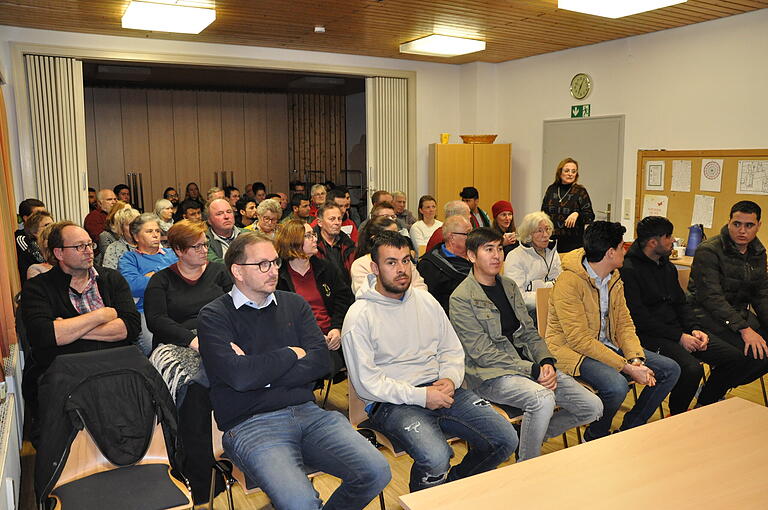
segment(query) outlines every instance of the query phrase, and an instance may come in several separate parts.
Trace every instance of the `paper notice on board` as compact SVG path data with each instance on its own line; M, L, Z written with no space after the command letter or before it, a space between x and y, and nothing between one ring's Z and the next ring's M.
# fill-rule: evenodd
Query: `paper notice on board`
M691 225L702 224L706 228L712 228L712 224L714 208L714 203L715 197L711 196L695 194Z
M644 218L648 216L658 216L667 217L668 197L663 195L645 195L643 203L642 216Z
M723 167L723 159L702 159L700 183L700 190L704 191L721 192L721 186Z
M645 190L655 190L659 191L664 189L664 179L665 161L648 161L646 164L646 169L645 176L646 174Z
M768 195L768 160L738 160L737 194L745 194Z
M672 164L671 191L691 192L691 160L673 160Z

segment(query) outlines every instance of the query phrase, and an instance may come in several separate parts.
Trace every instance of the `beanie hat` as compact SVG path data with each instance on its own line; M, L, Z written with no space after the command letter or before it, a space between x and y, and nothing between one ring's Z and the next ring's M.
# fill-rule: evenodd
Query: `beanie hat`
M510 202L502 200L503 201L498 201L493 204L492 209L492 213L494 219L503 212L509 212L514 214L513 208Z

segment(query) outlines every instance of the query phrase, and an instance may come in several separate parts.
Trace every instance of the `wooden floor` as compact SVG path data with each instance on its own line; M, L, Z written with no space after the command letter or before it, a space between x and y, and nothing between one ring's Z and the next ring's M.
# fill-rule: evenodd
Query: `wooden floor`
M392 480L384 492L386 507L389 510L401 509L397 497L408 492L408 482L411 463L410 457L406 455L395 458L386 450L382 448L381 452L388 459L392 472ZM32 481L34 461L34 450L28 441L25 440L22 452L22 492L20 506L21 510L35 510ZM258 493L246 496L237 484L233 489L235 508L241 510L272 509L266 494ZM347 404L347 381L333 386L327 407L346 414ZM759 380L749 385L735 389L728 394L727 398L740 397L760 404L764 403ZM323 501L327 499L340 483L338 479L329 475L321 475L312 480ZM545 443L542 449L543 455L564 448L562 438L555 438ZM629 410L634 402L631 390L621 409L614 420L614 427L618 427L625 412ZM464 443L458 442L453 444L456 455L452 463L458 463L467 452ZM220 494L213 505L216 510L227 510L226 494ZM567 435L569 445L577 444L576 432L572 429ZM379 508L378 500L374 500L366 509L375 510ZM660 419L658 411L649 421L654 421ZM666 401L663 406L665 415L668 415ZM206 504L195 508L207 508Z

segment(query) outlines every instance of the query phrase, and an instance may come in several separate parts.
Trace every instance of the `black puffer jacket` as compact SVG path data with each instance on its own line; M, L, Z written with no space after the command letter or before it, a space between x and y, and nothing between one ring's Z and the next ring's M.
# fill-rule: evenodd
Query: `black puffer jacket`
M41 379L39 390L41 417L41 433L35 461L35 490L39 504L43 503L58 479L67 460L70 446L79 430L85 426L106 458L115 465L122 466L134 464L144 456L152 438L156 415L162 424L166 446L172 469L179 474L182 452L177 437L177 418L175 405L163 379L136 346L129 346L106 350L58 356Z
M427 286L429 291L438 301L445 311L446 316L449 312L449 304L450 296L460 283L464 281L473 265L465 258L456 256L448 257L442 250L444 243L443 242L419 260L417 267Z
M753 306L761 324L768 327L768 276L766 266L766 249L756 237L749 245L745 254L740 253L731 239L726 225L721 229L721 233L704 242L698 247L693 261L688 288L691 294L692 303L699 318L708 318L719 326L735 332L748 327L749 305Z

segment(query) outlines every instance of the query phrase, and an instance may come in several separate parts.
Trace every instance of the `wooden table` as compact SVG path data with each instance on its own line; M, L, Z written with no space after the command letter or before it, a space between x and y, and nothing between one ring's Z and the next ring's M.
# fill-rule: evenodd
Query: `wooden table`
M470 509L481 510L518 508L595 509L647 509L662 508L689 509L768 509L768 439L768 408L735 397L721 402L594 441L430 489L401 496L400 501L406 510L439 509Z
M673 264L679 268L686 268L690 269L693 260L693 256L685 256L674 259L669 259Z

